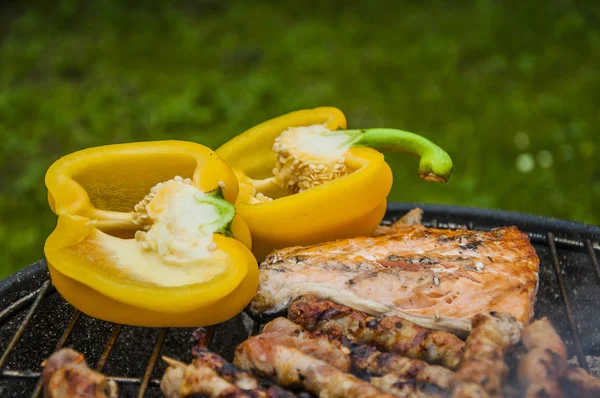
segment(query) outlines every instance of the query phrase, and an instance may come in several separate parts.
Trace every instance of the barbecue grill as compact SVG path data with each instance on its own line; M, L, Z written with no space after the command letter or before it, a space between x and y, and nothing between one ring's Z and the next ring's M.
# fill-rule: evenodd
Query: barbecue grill
M41 396L41 363L55 351L67 345L83 353L90 367L102 372L118 382L121 397L161 397L159 383L166 366L159 356L165 355L187 362L191 362L192 337L194 329L160 329L124 326L105 322L84 315L64 301L52 286L45 261L41 260L0 282L0 397ZM536 317L547 316L566 343L572 360L596 376L600 376L600 314L596 311L600 303L600 227L519 213L451 206L412 204L390 204L384 223L388 223L415 207L424 209L424 225L441 228L463 228L486 230L501 226L515 225L529 236L540 258L540 282L535 309ZM203 344L231 361L235 346L245 340L249 334L258 334L263 320L250 318L244 313L226 322L203 330Z

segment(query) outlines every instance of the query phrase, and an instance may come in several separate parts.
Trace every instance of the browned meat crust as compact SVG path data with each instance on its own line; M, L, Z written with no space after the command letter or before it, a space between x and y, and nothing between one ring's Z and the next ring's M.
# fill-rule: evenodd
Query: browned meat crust
M264 398L294 398L295 395L275 385L264 388L258 380L247 372L236 368L219 355L203 347L195 347L193 351L194 359L191 365L187 365L181 362L168 358L163 358L170 366L166 371L161 382L161 389L167 397L172 398L195 397L198 393L208 397L241 397Z
M355 368L367 372L372 376L384 376L371 378L371 383L383 391L402 397L434 397L439 396L431 391L451 390L452 386L452 378L453 372L440 366L429 365L422 361L414 360L391 353L382 353L370 346L362 345L352 347L352 361ZM338 341L327 335L318 332L310 333L291 321L284 318L277 318L264 327L262 336L267 339L275 333L293 335L295 340L291 340L284 345L297 348L306 353L331 364L341 370L348 371L350 366L343 368L335 365L349 359L350 351ZM302 348L312 346L320 345L322 348L318 350ZM313 354L317 351L318 355Z
M452 398L488 398L490 397L483 387L479 385L471 383L458 383L455 388L452 395Z
M372 315L396 315L424 327L447 331L464 336L468 335L471 326L470 319L477 314L492 311L512 313L524 326L531 321L538 281L539 259L527 236L515 227L501 228L489 231L454 230L427 228L418 225L399 228L392 234L373 237L359 237L303 247L292 247L275 251L261 263L259 288L257 294L249 306L249 311L255 314L274 314L284 311L297 297L312 294Z
M208 366L219 374L222 378L231 383L244 390L253 392L256 398L266 397L269 398L292 398L296 395L284 390L276 385L272 385L265 389L258 380L247 372L236 368L219 355L210 351L206 348L198 346L193 349L194 357L194 363L200 363Z
M522 341L524 345L529 351L537 348L549 349L550 350L566 361L567 355L567 349L564 343L560 337L556 332L548 319L544 317L525 327L522 333Z
M457 386L452 397L502 397L502 385L508 373L508 367L505 362L504 357L506 350L512 345L517 343L520 338L520 326L512 315L504 313L477 314L472 320L472 331L467 341L460 367L455 376Z
M542 318L527 326L523 331L522 342L529 351L525 357L520 361L518 368L519 381L525 390L526 398L559 398L564 395L559 381L563 376L567 367L566 357L567 348L550 323L547 318Z
M117 384L113 381L109 380L103 375L89 369L84 358L83 354L68 348L63 348L55 353L47 360L41 377L43 385L44 397L49 398L62 398L77 397L100 398L116 398L118 393Z
M414 379L406 378L393 372L384 376L371 378L371 384L372 384L381 390L389 393L401 398L443 398L445 395L443 391L435 386L419 382Z
M251 392L247 392L239 388L222 378L212 369L208 366L195 363L188 365L164 358L171 365L166 370L161 381L161 390L167 398L178 398L204 396L215 398L252 398L255 396Z
M308 355L297 349L274 343L257 335L248 339L236 348L234 364L243 369L256 371L283 386L298 386L312 392L320 397L338 398L392 398L393 395L383 393L372 385L344 372L325 362Z
M277 318L264 326L261 336L275 344L284 345L288 347L296 348L306 354L326 362L344 372L349 372L351 367L350 350L338 341L330 339L325 336L316 336L307 332L299 325L285 318Z
M246 390L260 389L260 385L259 381L247 372L240 370L236 368L219 355L210 351L206 348L200 347L195 347L193 351L194 357L193 363L199 365L204 365L209 367L216 372L220 377L233 384L237 387Z
M451 390L454 384L453 379L454 373L450 370L440 366L430 365L422 361L406 358L394 353L381 353L373 347L365 345L360 345L353 348L351 357L354 366L374 376L388 375L392 373L397 381L405 381L406 385L410 379L415 381L411 384L417 389L422 385L430 384L435 386L441 390Z
M446 332L436 331L422 327L396 316L373 317L348 307L336 304L330 301L313 296L304 296L293 303L289 308L288 318L311 331L321 331L337 338L346 338L359 344L371 344L384 351L391 351L410 358L422 360L434 364L441 364L452 369L457 368L462 352L464 342L454 335Z

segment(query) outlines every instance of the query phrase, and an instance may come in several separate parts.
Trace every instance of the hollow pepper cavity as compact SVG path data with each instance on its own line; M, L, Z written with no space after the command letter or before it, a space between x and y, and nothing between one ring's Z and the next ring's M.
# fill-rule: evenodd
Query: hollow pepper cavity
M48 238L44 248L53 284L65 299L84 313L103 320L130 325L154 327L184 327L203 326L222 322L240 313L255 294L258 282L257 262L251 252L251 237L247 226L237 214L234 206L238 193L238 184L235 174L215 152L199 144L180 141L157 141L113 145L91 148L70 154L58 160L49 169L45 178L50 206L58 218L57 226Z
M253 252L259 260L273 250L289 246L314 244L331 240L371 234L381 222L386 209L386 198L392 187L392 173L380 151L408 152L419 157L418 176L426 181L446 182L452 173L452 160L444 150L424 137L401 130L380 128L353 130L346 129L346 118L340 110L331 106L293 112L264 122L231 139L215 151L235 170L241 190L235 206L250 229L253 241Z

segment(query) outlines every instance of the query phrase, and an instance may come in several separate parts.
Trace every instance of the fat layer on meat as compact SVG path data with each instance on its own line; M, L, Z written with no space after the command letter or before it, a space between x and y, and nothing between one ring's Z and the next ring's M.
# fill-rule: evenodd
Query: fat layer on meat
M514 227L502 228L487 232L466 230L451 230L428 228L418 225L394 228L393 234L340 240L306 247L293 247L275 251L260 265L260 281L258 293L248 308L254 314L272 314L285 310L295 298L308 294L314 294L371 314L399 315L420 325L466 335L471 327L470 318L478 313L496 311L511 313L522 324L528 324L532 318L534 301L537 290L539 260L527 236Z

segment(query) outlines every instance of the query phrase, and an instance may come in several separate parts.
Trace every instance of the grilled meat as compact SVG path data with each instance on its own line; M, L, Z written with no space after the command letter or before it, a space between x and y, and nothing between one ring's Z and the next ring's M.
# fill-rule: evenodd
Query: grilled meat
M93 371L88 368L83 354L68 348L63 348L52 355L45 363L41 378L43 385L44 397L49 398L62 398L77 397L100 398L116 398L118 393L118 388L115 382L107 379L104 375Z
M452 371L439 366L428 365L424 362L407 358L391 353L381 353L371 346L361 345L352 348L352 360L354 367L365 371L374 376L385 376L371 378L371 384L375 385L383 391L399 397L432 397L437 396L428 394L432 390L450 390L452 383ZM344 371L348 371L349 367L336 366L336 363L344 363L348 358L350 351L338 341L325 334L307 332L300 326L284 318L277 318L264 327L262 336L267 339L275 333L293 335L295 340L290 342L297 344L297 348L306 353L331 364ZM301 348L309 346L311 342L315 345L319 344L328 350L316 350L320 355L314 355L315 350Z
M519 380L526 392L526 398L542 397L547 398L558 398L564 395L559 381L563 376L567 367L567 348L546 317L532 323L523 330L522 342L529 351L525 357L519 362L518 371Z
M264 338L260 335L248 339L236 348L234 364L243 369L256 371L283 386L295 386L302 387L323 398L369 398L373 397L386 398L392 398L393 395L383 393L372 385L344 372L325 362L304 353L297 349L275 343Z
M203 347L195 347L193 351L194 357L192 364L188 365L170 358L162 357L171 366L166 370L161 383L161 389L165 395L170 398L191 397L195 394L202 394L208 397L229 397L228 393L233 397L272 398L292 398L296 396L275 385L266 388L254 377L247 372L236 368L219 355Z
M430 363L443 365L452 369L456 368L460 360L464 342L454 335L446 332L436 331L422 327L396 316L390 316L374 317L352 309L315 296L304 296L293 303L288 312L288 318L311 331L321 331L337 338L347 338L359 344L371 344L384 351L391 351L410 358L423 360Z
M377 376L392 374L399 380L413 380L418 383L425 384L432 384L442 390L451 390L453 386L453 379L454 373L448 369L440 366L430 365L422 361L411 359L392 353L381 353L372 346L364 345L360 345L353 348L351 357L353 365L357 368L367 372L372 375Z
M444 391L440 389L435 385L419 382L414 379L406 378L400 375L391 373L384 376L371 378L371 384L383 391L392 394L397 397L404 398L444 398Z
M251 392L242 390L230 382L221 377L212 369L208 366L201 363L195 363L188 365L168 358L162 357L170 365L166 370L161 381L161 390L167 398L178 398L204 396L218 398L254 398Z
M489 398L490 396L485 390L482 386L476 384L470 383L458 383L454 389L451 398Z
M260 265L260 282L258 292L248 308L254 314L272 314L286 309L294 299L302 295L313 294L371 314L397 315L423 326L466 335L470 329L470 317L482 312L499 311L511 313L523 324L529 323L533 313L533 305L537 289L539 260L527 236L514 227L502 228L487 232L464 230L447 230L428 228L416 225L397 229L394 234L341 240L305 247L293 247L275 251Z
M260 382L254 377L247 372L240 370L236 368L219 355L208 350L207 348L198 346L193 349L194 358L192 363L195 364L207 366L214 370L218 375L239 388L246 390L260 389Z
M584 369L577 367L570 367L566 372L563 383L565 395L569 397L588 398L595 398L600 397L600 380L588 374Z
M264 326L261 337L274 343L298 349L304 353L326 362L344 372L349 372L351 367L350 350L338 341L329 339L325 336L314 336L307 332L299 325L285 318L277 318Z
M295 395L275 385L272 385L266 388L254 377L247 372L239 369L234 366L217 354L210 351L206 348L202 347L196 347L193 349L194 357L194 363L201 363L210 367L214 370L223 378L229 382L244 390L254 392L254 398L293 398Z
M423 209L415 208L406 213L404 216L392 224L390 225L380 225L372 235L375 236L388 235L396 233L398 229L405 228L409 226L418 225L422 225Z
M567 356L567 350L566 346L560 337L556 332L548 319L544 317L525 327L522 332L522 342L527 349L531 350L539 348L550 350L561 358L566 362Z
M488 397L502 397L502 384L508 373L508 367L504 360L505 351L512 345L519 341L521 334L520 326L511 314L494 312L493 313L476 315L472 320L472 331L467 341L460 367L455 376L457 387L453 393L454 398L485 396L481 394L481 389L486 392ZM464 386L470 384L475 386Z

